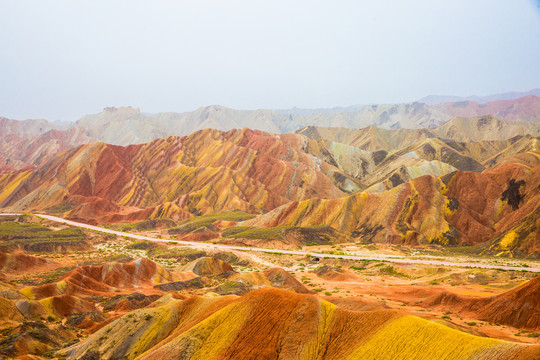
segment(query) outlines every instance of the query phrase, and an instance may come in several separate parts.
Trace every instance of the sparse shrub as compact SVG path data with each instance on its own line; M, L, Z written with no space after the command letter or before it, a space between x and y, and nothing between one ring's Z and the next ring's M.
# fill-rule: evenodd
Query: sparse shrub
M80 340L79 338L78 338L76 338L69 341L69 342L64 345L64 348L71 346L81 341Z
M51 358L49 359L55 358L55 356L56 350L52 349L51 349L47 351L41 355L45 358Z
M389 265L380 270L380 273L383 274L394 276L397 276L406 277L408 276L404 274L395 270L393 266Z

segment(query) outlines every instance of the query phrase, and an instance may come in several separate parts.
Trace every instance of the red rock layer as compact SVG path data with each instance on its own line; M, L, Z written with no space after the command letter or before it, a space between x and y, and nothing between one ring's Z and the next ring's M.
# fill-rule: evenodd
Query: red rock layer
M24 290L32 299L40 299L63 294L74 295L103 294L105 295L113 293L130 293L142 287L146 287L149 292L152 292L153 285L165 282L174 281L173 277L169 272L162 268L152 261L145 258L140 258L127 263L122 264L117 262L96 266L89 265L76 268L69 272L56 282L34 287L28 288Z
M92 221L105 221L109 222L142 219L150 217L171 217L182 219L190 217L192 213L211 213L227 210L239 209L256 213L274 208L293 200L300 200L311 197L336 198L346 194L340 189L343 181L355 184L346 175L334 176L340 170L303 153L302 148L305 137L298 135L276 135L247 129L224 132L213 130L203 130L186 137L170 137L143 144L124 147L98 143L88 144L62 154L46 165L32 172L10 174L0 177L0 206L21 210L69 209L65 216ZM333 178L340 178L339 183Z
M47 266L49 263L49 261L38 257L24 254L18 254L6 253L0 252L0 272L8 273L13 272L18 272L18 273L40 269Z

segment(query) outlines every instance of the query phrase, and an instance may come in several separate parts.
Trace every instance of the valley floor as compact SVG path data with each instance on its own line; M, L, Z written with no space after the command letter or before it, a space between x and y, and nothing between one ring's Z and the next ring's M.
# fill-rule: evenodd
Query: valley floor
M527 315L534 323L523 323L523 315L507 314L498 318L484 309L497 306L507 296L514 296L530 302L540 295L540 287L535 287L524 295L511 295L528 284L536 284L540 265L537 260L470 256L450 253L436 248L413 249L401 246L348 244L305 246L300 250L286 250L195 242L186 242L166 238L166 233L154 230L138 233L121 231L79 223L43 214L31 216L36 222L53 230L81 229L92 246L61 251L28 251L19 270L15 271L17 262L12 254L10 260L4 260L2 296L14 296L18 308L33 316L46 328L21 330L36 333L60 327L66 332L63 338L42 347L46 350L72 358L82 358L81 354L92 356L91 348L96 347L104 354L117 346L108 340L119 322L144 313L149 323L139 320L139 324L150 324L161 315L150 309L166 307L178 300L221 297L228 304L228 295L239 295L237 302L260 288L274 287L312 295L339 308L367 314L373 311L397 311L401 316L410 315L444 327L430 330L451 329L485 339L499 339L506 349L511 344L540 344L540 327L536 307ZM17 346L32 354L28 340L20 340L21 325L5 320L0 337L0 352ZM125 277L149 273L153 275L146 280ZM58 310L57 300L70 310ZM276 294L258 293L252 296L268 296ZM18 214L1 214L8 218ZM146 270L136 270L144 264ZM515 300L511 306L521 306ZM67 324L76 327L64 329ZM128 358L135 358L134 351Z
M540 272L540 262L528 260L514 259L499 259L491 257L467 257L452 255L437 256L434 254L428 254L424 251L412 251L408 257L393 251L388 251L384 253L369 251L364 248L350 244L342 249L334 251L335 246L329 246L315 247L321 251L289 250L264 248L228 245L177 240L171 240L143 235L119 231L69 220L46 214L36 214L38 216L51 221L100 232L129 238L137 240L145 240L166 243L177 243L199 249L236 250L256 252L270 252L283 254L308 256L350 260L368 260L385 261L395 263L420 264L438 266L492 269L498 269L516 271ZM19 214L0 214L0 215L21 215Z

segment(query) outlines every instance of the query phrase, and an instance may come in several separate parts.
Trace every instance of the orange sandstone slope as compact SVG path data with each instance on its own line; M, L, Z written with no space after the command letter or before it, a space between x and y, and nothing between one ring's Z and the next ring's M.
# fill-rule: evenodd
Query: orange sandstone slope
M152 292L154 285L170 282L175 280L174 276L168 271L149 259L144 258L140 258L127 263L107 263L97 266L89 265L78 267L67 273L58 281L38 286L23 288L20 292L29 299L41 299L54 296L63 295L91 295L95 294L108 295L112 293L131 293L136 289L144 289L148 292Z
M343 309L312 295L303 295L277 289L258 289L238 298L232 296L212 298L195 297L181 301L171 299L154 307L138 310L113 321L86 339L59 352L68 359L92 358L111 359L119 358L132 359L207 359L377 359L413 358L418 359L477 359L481 358L504 359L534 359L540 357L540 346L520 344L473 336L448 327L395 310L381 310L357 312Z
M43 270L58 264L51 263L50 261L42 258L30 255L24 254L20 254L0 252L0 273L23 273L33 271Z
M428 307L439 306L463 313L468 313L480 320L509 325L519 328L525 328L537 330L540 329L540 275L518 287L496 296L488 297L470 297L458 295L447 291L427 299L418 305Z
M170 137L143 144L123 147L99 143L88 144L66 152L39 169L16 172L0 175L0 206L16 211L43 210L60 213L67 217L108 222L143 219L151 217L165 217L184 219L194 214L203 214L236 209L257 213L275 208L292 200L301 200L312 197L331 198L343 197L347 192L358 190L358 185L348 176L341 172L335 167L302 151L309 139L295 134L276 135L247 129L224 132L208 129L194 133L187 137Z
M373 194L364 192L337 199L313 199L291 202L268 213L247 221L243 225L260 226L308 226L324 224L349 234L365 242L382 242L411 244L434 243L449 245L466 244L473 245L491 242L488 250L492 252L507 252L540 253L539 233L540 199L540 151L531 151L508 159L500 164L481 173L458 171L441 178L426 175L381 193Z

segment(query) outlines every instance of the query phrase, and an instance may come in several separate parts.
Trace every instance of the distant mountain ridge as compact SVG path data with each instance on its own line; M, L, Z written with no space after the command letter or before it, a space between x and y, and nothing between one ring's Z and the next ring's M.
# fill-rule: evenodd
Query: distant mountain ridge
M168 112L149 114L132 107L107 107L100 113L86 115L74 123L68 124L52 123L42 119L21 121L0 118L0 172L7 170L42 165L60 152L85 143L100 141L115 145L128 145L146 143L153 140L170 136L186 136L196 131L208 128L227 131L234 129L249 128L274 133L290 133L309 126L357 129L376 127L383 130L398 129L422 129L431 131L436 128L442 129L449 120L456 117L471 118L488 115L513 122L504 125L509 128L522 129L525 123L537 123L540 119L540 97L529 95L518 99L494 101L482 104L470 101L438 104L431 106L419 102L399 104L390 104L355 106L327 109L253 110L237 110L217 105L202 107L192 112L180 113ZM480 138L470 136L467 123L470 120L462 119L462 125L447 130L462 132L461 137L449 136L448 138L459 141L489 140L484 137ZM523 133L514 131L514 135L526 135L530 132Z
M491 115L513 121L520 121L535 122L539 121L540 107L540 97L529 95L513 100L499 100L481 104L470 101L438 104L433 106L443 112L452 116L465 117L470 117L487 115Z
M345 173L354 178L368 191L377 192L389 189L423 175L441 176L457 170L480 172L509 156L522 152L540 149L540 123L509 122L489 116L474 118L455 118L434 129L405 129L391 130L372 127L357 130L344 128L306 127L295 132L316 141L319 149L309 148L306 151L336 166Z
M269 144L277 138L288 139L282 146L288 148L287 152L300 154L316 162L303 162L319 168L323 162L336 169L326 174L337 187L346 192L361 190L376 192L384 191L423 175L442 176L456 170L471 171L482 171L517 153L540 149L540 123L506 121L489 116L473 118L455 118L434 129L401 129L393 130L371 127L361 129L333 128L309 126L298 130L296 134L281 134L265 133L259 137ZM51 130L31 140L3 144L0 160L4 162L2 172L6 173L20 169L39 168L61 153L82 144L97 142L95 138L87 137L83 127L75 127L63 131ZM206 144L222 132L206 129L178 139L182 143L188 144L193 137L199 138L199 151L217 151L207 149ZM265 149L270 157L281 156L276 148ZM226 133L245 133L261 131L245 129L233 130ZM151 142L159 142L173 137L166 137Z
M270 110L237 110L217 105L200 108L192 112L186 113L159 113L151 115L144 114L138 109L129 107L115 108L106 108L101 113L84 116L74 124L87 128L89 136L97 138L101 141L118 145L125 145L145 142L167 136L184 136L201 129L210 128L224 131L241 128L249 128L276 133L289 133L308 125L327 126L338 126L352 128L360 128L371 125L386 128L428 128L435 127L450 119L449 115L444 114L421 103L409 103L405 104L363 106L353 111L289 112Z
M87 137L115 145L126 145L142 143L168 136L185 136L202 129L209 128L225 131L242 128L248 128L277 133L289 133L307 126L340 127L356 129L372 126L387 129L406 129L436 128L454 117L472 117L484 115L491 115L509 120L535 122L540 121L540 96L528 95L521 98L480 103L469 101L442 103L433 106L420 102L339 107L327 109L305 109L271 110L267 109L249 110L238 110L218 105L213 105L199 108L191 112L180 113L168 112L149 114L132 107L107 107L101 113L85 115L73 123L54 123L43 120L26 120L18 124L13 123L9 127L17 129L19 137L30 138L51 130L65 130L78 126ZM0 127L4 130L0 136L0 142L13 132L13 129L6 130L5 122L17 121L1 118Z
M471 101L479 103L484 103L493 101L504 100L512 100L527 96L529 95L540 96L540 88L536 88L526 92L510 92L498 94L489 95L485 96L478 96L474 95L470 96L437 95L430 95L422 98L417 101L424 103L428 105L433 105L442 103L453 102Z
M0 118L0 172L28 167L39 166L43 165L55 156L60 153L82 144L99 141L97 139L89 137L85 128L77 127L66 128L42 119L18 121L4 118Z

